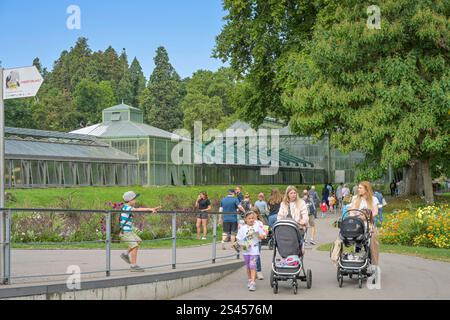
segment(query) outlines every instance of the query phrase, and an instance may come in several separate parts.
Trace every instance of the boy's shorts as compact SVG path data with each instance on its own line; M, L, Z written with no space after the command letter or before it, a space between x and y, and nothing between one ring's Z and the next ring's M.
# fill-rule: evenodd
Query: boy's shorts
M257 258L260 256L256 255L245 255L243 256L244 258L245 264L247 268L247 269L252 270L256 270L257 266Z
M237 235L238 226L238 222L223 222L223 233L226 234Z
M315 218L314 214L310 214L309 217L309 226L311 227L315 227Z
M121 242L127 242L128 246L128 247L130 250L135 248L139 246L142 241L142 240L138 235L133 232L125 232L120 235Z

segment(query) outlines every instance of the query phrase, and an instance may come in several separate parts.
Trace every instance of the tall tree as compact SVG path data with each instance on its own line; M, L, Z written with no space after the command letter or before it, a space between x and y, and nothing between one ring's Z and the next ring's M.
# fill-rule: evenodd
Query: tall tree
M58 59L54 64L53 70L49 80L52 85L53 86L71 93L79 82L83 79L92 77L89 66L91 61L91 55L92 53L87 43L87 39L82 37L78 39L74 47L73 47L68 51L63 51Z
M98 84L90 80L85 79L80 82L76 88L73 97L73 103L78 116L78 123L82 123L86 124L89 122L93 124L101 121L102 110L111 106L115 103L116 100L114 94L111 83L110 81L103 81Z
M140 64L136 57L133 60L129 69L130 79L131 80L133 97L131 103L131 105L135 107L139 107L140 106L139 99L146 86L146 80L144 75Z
M129 69L128 59L125 48L123 49L121 54L119 60L121 67L121 78L118 84L116 93L117 99L117 103L121 103L132 104L133 102L133 87L131 79L131 75Z
M144 111L144 115L149 123L164 130L171 131L182 127L183 116L180 104L183 87L179 76L169 61L168 53L164 47L159 47L156 52L156 55L154 59L155 67L150 77L148 85L141 98L141 105Z
M194 73L192 77L186 80L186 93L181 104L184 115L184 125L186 129L193 130L194 121L202 121L204 129L213 128L217 128L220 123L224 121L224 116L229 116L234 113L234 107L232 104L232 97L235 86L233 74L228 68L222 68L215 72L204 70L200 70Z
M5 125L10 127L27 128L35 128L35 124L32 115L32 104L34 100L33 98L28 98L24 99L13 99L5 101Z
M361 150L371 158L372 170L366 170L366 176L376 177L391 164L394 168L406 166L406 183L408 187L418 186L417 192L424 188L426 200L433 203L430 163L432 159L448 154L450 139L448 115L450 84L450 8L441 1L387 0L378 2L381 12L381 29L369 29L366 23L368 3L355 0L328 3L319 16L312 40L304 51L292 54L284 69L288 79L284 99L284 106L292 113L291 126L294 132L310 135L315 134L320 137L327 133L331 135L331 143L343 151Z
M57 88L45 87L43 91L40 98L35 101L32 106L32 116L35 123L39 125L38 129L67 132L76 129L78 124L77 121L78 115L73 105L69 92L66 90L61 90Z
M244 119L255 125L261 124L267 114L271 114L279 118L288 118L286 111L282 106L281 99L283 80L280 76L280 69L283 65L289 52L302 50L305 40L310 39L319 4L326 1L294 0L223 0L223 8L229 13L224 19L226 23L216 41L216 46L214 50L214 56L229 62L233 70L240 76L245 77L247 94L243 96L252 100L248 103L244 103L240 112Z

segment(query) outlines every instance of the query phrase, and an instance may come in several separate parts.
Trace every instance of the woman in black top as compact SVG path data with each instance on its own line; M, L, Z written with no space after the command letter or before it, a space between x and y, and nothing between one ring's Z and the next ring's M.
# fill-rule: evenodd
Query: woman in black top
M207 211L211 211L211 204L206 193L207 192L200 192L200 193L196 201L196 208L200 211L197 215L196 227L197 229L197 239L200 239L201 226L203 226L203 235L200 240L206 240L207 230L207 226L208 216Z

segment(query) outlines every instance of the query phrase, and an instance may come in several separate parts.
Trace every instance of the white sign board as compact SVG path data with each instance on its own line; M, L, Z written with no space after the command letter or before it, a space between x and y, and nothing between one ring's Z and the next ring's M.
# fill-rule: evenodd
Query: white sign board
M35 66L21 68L7 69L3 69L3 97L6 101L6 99L22 98L31 97L35 96L41 85L43 81L42 77Z
M345 183L345 170L335 170L335 183Z

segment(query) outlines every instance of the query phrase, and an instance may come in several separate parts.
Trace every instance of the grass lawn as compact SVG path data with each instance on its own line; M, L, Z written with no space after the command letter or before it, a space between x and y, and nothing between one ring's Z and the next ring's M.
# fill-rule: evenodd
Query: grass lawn
M7 199L6 206L12 208L65 208L93 210L97 209L102 210L110 208L104 203L111 202L120 202L123 193L129 190L133 190L141 195L138 199L138 204L145 206L155 206L162 205L164 210L169 210L177 208L192 208L200 191L206 191L212 203L214 209L218 209L219 201L227 194L227 190L235 187L227 185L219 186L189 186L179 187L171 186L161 187L151 186L147 187L143 186L121 187L92 187L70 188L24 189L12 189L6 190L12 195ZM259 192L265 192L267 200L270 195L271 189L276 187L283 193L287 186L283 185L242 185L243 192L249 192L253 201L257 200L257 196Z
M429 248L423 247L413 247L398 245L388 245L380 244L380 252L387 253L400 254L420 257L422 258L441 261L450 262L450 249ZM317 250L322 251L330 251L332 244L328 243L322 245L317 248Z

